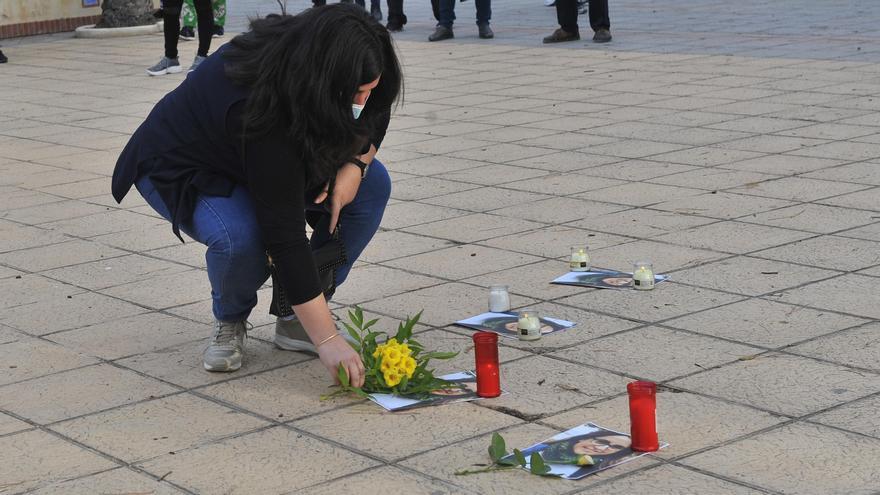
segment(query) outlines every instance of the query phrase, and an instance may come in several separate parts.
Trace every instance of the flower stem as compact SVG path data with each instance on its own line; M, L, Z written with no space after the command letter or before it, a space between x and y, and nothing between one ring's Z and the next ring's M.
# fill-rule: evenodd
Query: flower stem
M519 465L515 465L511 466L507 465L499 465L495 464L487 468L475 470L462 470L454 472L454 475L460 475L458 476L477 474L498 471L507 470L521 467Z

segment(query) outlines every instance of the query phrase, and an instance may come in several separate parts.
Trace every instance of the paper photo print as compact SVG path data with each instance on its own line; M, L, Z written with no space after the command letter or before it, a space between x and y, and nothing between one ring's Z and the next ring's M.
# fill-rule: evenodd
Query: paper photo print
M497 333L502 336L513 338L519 338L519 333L517 329L518 317L517 313L510 312L500 313L488 312L473 317L462 320L456 322L457 325L480 331L489 331ZM547 317L540 317L542 335L547 334L574 327L575 323L569 321Z
M631 440L629 435L601 427L592 423L586 423L556 435L540 443L531 446L521 451L528 460L533 453L539 453L547 466L551 468L550 474L556 475L566 479L578 479L646 455L644 452L634 452L631 448ZM661 442L660 449L669 445Z
M370 399L389 411L400 411L429 406L437 406L456 402L469 401L481 399L476 393L476 375L470 371L442 375L439 378L455 383L456 386L449 389L435 391L424 397L409 397L375 393L369 395Z
M551 282L556 284L608 289L632 289L633 278L631 273L607 270L595 270L585 272L570 272L555 279ZM663 282L668 279L668 275L654 275L655 283Z

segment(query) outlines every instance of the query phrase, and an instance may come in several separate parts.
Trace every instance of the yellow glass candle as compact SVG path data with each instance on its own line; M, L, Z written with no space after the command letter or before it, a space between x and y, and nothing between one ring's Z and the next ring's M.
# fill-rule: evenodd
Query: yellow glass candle
M633 277L633 287L638 290L650 290L654 288L655 281L652 263L649 261L640 261L634 264Z
M533 310L528 309L519 311L517 327L520 340L538 340L541 336L541 323L538 313Z
M570 265L570 271L579 272L585 272L591 270L591 261L586 246L571 246Z

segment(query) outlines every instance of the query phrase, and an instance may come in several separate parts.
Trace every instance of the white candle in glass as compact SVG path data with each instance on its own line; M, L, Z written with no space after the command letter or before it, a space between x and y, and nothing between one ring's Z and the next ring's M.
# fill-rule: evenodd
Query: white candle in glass
M489 288L489 299L488 306L490 312L505 312L510 310L510 300L508 290L508 286L504 285L491 285Z
M532 310L524 310L519 312L517 326L520 340L538 340L541 336L541 323L538 313Z
M635 263L633 273L633 287L638 290L649 290L653 289L655 284L654 275L652 264L650 261L640 261Z
M581 272L589 271L591 267L590 264L590 258L586 246L571 246L570 265L570 271Z

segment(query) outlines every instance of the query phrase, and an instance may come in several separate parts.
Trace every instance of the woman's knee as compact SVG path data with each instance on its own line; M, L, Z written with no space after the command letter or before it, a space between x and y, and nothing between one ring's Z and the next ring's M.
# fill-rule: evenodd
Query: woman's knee
M233 262L249 266L263 265L266 264L266 251L259 232L255 229L238 229L230 232L230 240L228 248L228 255Z
M236 226L224 225L222 229L217 229L205 239L208 250L209 261L212 256L219 257L224 262L238 267L252 269L259 266L266 265L266 252L257 228L240 228Z

